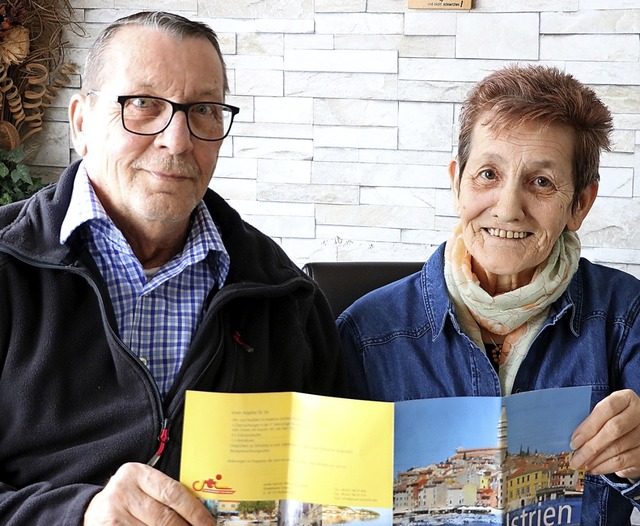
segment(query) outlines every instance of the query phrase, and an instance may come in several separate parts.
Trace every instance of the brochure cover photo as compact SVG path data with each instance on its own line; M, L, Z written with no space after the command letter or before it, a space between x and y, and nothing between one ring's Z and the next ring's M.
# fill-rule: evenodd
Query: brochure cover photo
M483 526L489 524L515 526L559 526L578 525L580 521L584 472L569 469L571 433L589 413L591 390L588 386L527 392L501 398L477 397L408 401L395 404L394 493L394 525L456 525Z
M571 433L589 413L591 388L585 387L542 390L502 397L469 397L416 400L395 403L352 400L293 393L239 394L188 392L186 406L181 479L211 510L220 525L310 526L345 524L349 526L518 525L579 525L584 473L569 470Z

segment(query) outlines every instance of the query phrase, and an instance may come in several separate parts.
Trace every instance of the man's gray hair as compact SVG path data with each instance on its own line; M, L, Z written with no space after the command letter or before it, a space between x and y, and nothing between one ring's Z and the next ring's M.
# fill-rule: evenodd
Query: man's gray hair
M104 64L107 62L106 53L110 43L116 33L124 27L129 26L141 26L160 30L178 39L191 37L207 39L213 46L220 59L222 65L224 94L228 93L228 82L225 63L220 48L217 35L210 27L203 23L190 20L179 15L160 11L152 12L145 11L121 18L106 27L100 34L89 50L85 63L82 85L85 91L92 89L99 90L103 81Z

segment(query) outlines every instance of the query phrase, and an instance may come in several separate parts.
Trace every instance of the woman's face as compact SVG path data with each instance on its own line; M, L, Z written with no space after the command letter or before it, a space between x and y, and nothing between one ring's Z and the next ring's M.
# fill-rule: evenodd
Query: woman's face
M593 203L597 193L597 183L592 184L580 196L577 210L572 211L574 184L572 166L574 135L569 128L558 126L541 127L538 123L530 122L515 128L506 129L496 134L483 125L481 116L473 131L469 158L463 174L458 176L455 160L449 167L457 209L461 219L463 239L473 261L473 269L485 290L493 294L515 289L529 283L536 268L547 259L555 243L565 228L574 231L578 229Z

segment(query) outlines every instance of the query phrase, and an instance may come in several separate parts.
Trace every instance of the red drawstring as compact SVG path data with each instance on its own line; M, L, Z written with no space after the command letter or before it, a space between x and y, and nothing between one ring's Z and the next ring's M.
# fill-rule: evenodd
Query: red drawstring
M240 334L239 331L235 331L232 336L233 339L241 348L247 352L253 352L254 348L245 343Z

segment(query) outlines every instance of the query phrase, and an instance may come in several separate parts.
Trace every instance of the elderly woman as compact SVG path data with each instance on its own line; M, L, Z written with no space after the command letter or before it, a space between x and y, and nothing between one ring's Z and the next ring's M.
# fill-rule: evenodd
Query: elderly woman
M337 321L349 363L352 397L387 401L456 396L499 396L511 393L557 387L590 385L593 389L591 414L572 435L573 469L586 469L581 525L626 525L640 492L640 442L640 282L628 274L581 259L577 232L594 202L598 189L600 151L608 149L612 121L610 113L593 92L569 75L553 68L511 66L490 74L473 89L462 108L458 158L450 162L449 171L459 222L448 241L431 256L420 272L378 290L356 301Z

